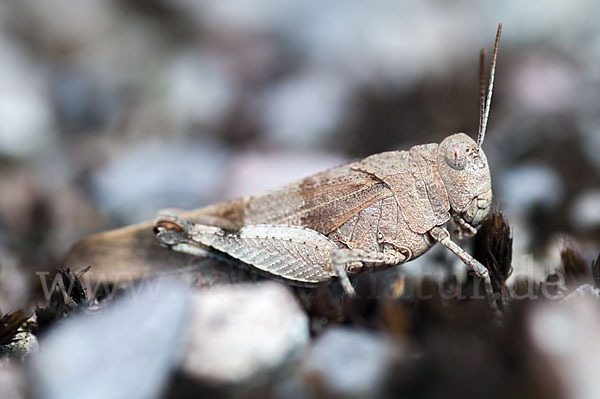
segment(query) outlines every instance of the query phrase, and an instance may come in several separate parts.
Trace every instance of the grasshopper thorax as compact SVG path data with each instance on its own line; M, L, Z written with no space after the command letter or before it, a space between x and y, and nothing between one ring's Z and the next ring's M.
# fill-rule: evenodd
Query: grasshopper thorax
M460 216L471 225L476 226L484 220L490 211L492 198L490 171L485 154L471 137L463 133L459 133L446 137L438 147L437 162L439 172L447 192L453 216Z

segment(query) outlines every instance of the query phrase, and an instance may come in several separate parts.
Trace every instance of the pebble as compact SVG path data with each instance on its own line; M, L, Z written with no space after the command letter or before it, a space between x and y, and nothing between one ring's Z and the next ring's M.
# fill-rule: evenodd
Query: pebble
M27 399L25 377L22 368L15 365L8 365L6 366L0 366L0 394L3 398L12 399Z
M582 121L579 122L581 126L580 138L581 140L581 147L587 158L595 167L596 172L600 174L600 158L598 155L600 152L600 116L596 109L592 105L590 110L583 114ZM593 104L597 104L600 99L600 93L595 92L596 97L588 103Z
M45 93L43 81L40 68L36 68L27 60L26 56L2 37L0 37L0 57L3 61L0 65L0 156L5 155L18 158L34 156L36 152L42 149L50 143L53 136L51 111L48 97Z
M25 308L30 292L28 277L24 270L23 266L16 255L1 243L0 244L0 318L6 313Z
M232 198L259 193L264 190L275 188L323 171L332 167L338 166L348 162L347 158L333 153L317 152L280 151L274 152L248 151L233 156L229 168L227 180L229 184L225 187L224 198Z
M272 87L263 95L261 102L261 119L270 141L298 146L315 146L336 130L343 119L349 98L350 92L348 88L349 84L336 73L329 73L317 70L311 70L291 77Z
M526 212L533 207L541 206L550 209L558 205L562 199L564 194L563 182L555 171L551 168L545 165L532 163L519 166L508 171L501 177L498 183L499 190L498 195L498 199L507 212L519 214Z
M571 220L574 227L578 230L590 230L596 228L600 228L600 188L595 188L586 191L580 194L576 197L571 205Z
M149 280L127 296L92 314L83 314L72 316L59 324L41 338L39 355L32 361L30 378L34 383L36 398L140 398L157 397L165 385L183 350L183 332L188 313L189 294L185 286L169 281L155 281Z
M132 223L155 218L157 210L169 207L192 209L214 201L224 182L227 153L220 145L204 142L199 142L182 144L159 141L147 141L119 153L107 164L95 172L92 178L93 192L98 206L112 217L125 223Z
M165 71L166 104L176 129L185 132L198 126L218 126L225 114L229 111L235 92L231 76L225 73L226 69L221 59L208 54L200 54L192 51L176 55Z
M211 384L241 384L257 380L282 367L307 345L309 338L309 326L307 317L296 301L289 288L280 283L269 281L255 284L242 284L214 287L208 290L200 290L195 293L192 302L192 313L185 356L181 367L184 374Z
M301 371L306 381L306 387L313 385L317 392L326 392L330 395L348 397L376 397L393 359L399 354L400 347L382 335L362 330L341 327L327 329L316 341L302 362Z
M116 83L110 79L90 69L82 68L75 65L57 65L54 69L50 80L50 90L53 100L53 104L62 126L67 131L81 132L105 129L116 119L120 109L124 109L123 99L119 97Z
M507 84L510 88L507 92L514 99L515 103L533 113L538 112L557 112L571 106L574 98L577 94L577 74L569 64L560 57L551 57L529 56L522 60L518 66L512 72Z
M577 294L569 300L564 300L560 303L552 302L544 302L536 308L528 319L528 328L535 347L542 353L544 360L550 362L559 377L568 397L584 399L598 397L597 365L600 354L600 343L597 338L597 333L600 329L600 321L599 304L596 290L590 287L583 290L594 291L593 296Z

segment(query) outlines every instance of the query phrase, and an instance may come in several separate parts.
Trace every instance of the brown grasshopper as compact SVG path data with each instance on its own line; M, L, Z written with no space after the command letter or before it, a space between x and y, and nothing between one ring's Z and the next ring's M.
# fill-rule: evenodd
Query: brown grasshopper
M494 46L488 87L485 91L484 64L485 53L482 49L480 60L480 114L478 142L463 133L452 134L439 144L416 145L407 151L391 151L373 155L359 161L336 167L279 188L200 209L194 223L172 215L159 215L154 224L156 236L161 243L177 251L202 256L225 254L268 274L294 284L309 285L319 284L338 278L347 294L355 293L347 275L395 266L409 261L421 255L439 241L485 281L487 289L491 293L490 277L486 268L451 240L446 224L453 219L458 227L458 236L476 234L476 228L487 216L491 208L492 196L489 166L482 148L490 110L501 24L499 24Z

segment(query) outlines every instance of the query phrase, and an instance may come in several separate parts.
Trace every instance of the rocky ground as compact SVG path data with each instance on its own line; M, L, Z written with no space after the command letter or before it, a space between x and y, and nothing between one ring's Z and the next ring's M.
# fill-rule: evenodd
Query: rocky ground
M0 397L139 397L207 395L321 396L514 396L597 397L594 373L598 355L598 255L600 251L600 59L599 4L591 0L536 5L520 2L385 2L336 1L332 2L229 1L97 0L83 2L22 0L0 4L0 313ZM177 258L174 262L180 273L121 289L115 284L99 285L91 277L97 268L77 276L88 264L67 265L64 256L72 244L88 235L153 218L160 208L193 208L266 189L372 153L438 141L459 130L475 136L478 116L478 50L491 47L497 21L504 23L492 110L484 148L491 167L495 203L507 224L497 217L473 240L462 245L492 269L501 315L492 313L478 281L440 247L400 268L354 279L358 298L345 298L337 284L317 289L287 287L230 264ZM140 253L112 253L113 258L134 259ZM53 288L56 275L67 285Z

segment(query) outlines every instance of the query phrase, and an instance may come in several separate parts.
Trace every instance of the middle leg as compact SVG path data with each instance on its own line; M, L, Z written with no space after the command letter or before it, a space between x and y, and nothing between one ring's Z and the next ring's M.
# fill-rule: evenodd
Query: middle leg
M332 262L344 291L349 295L354 296L355 292L348 277L348 274L355 274L368 268L374 269L383 267L394 266L404 262L409 257L394 248L383 252L375 252L358 249L336 249L332 251Z

